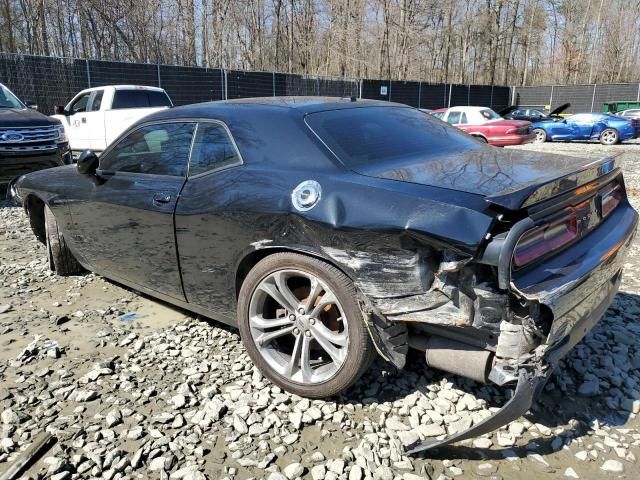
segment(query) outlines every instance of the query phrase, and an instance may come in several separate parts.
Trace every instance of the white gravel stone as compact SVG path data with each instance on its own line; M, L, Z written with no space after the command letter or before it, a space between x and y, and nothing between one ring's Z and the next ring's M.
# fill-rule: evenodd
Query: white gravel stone
M615 473L622 473L624 470L624 465L620 462L616 460L610 459L606 460L600 468L604 471Z

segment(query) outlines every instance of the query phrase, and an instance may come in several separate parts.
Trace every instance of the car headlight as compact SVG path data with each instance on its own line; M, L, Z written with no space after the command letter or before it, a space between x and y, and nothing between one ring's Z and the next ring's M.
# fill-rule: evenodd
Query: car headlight
M56 143L68 143L68 138L65 127L62 125L58 125L60 126L57 126L58 131L58 135L56 139Z

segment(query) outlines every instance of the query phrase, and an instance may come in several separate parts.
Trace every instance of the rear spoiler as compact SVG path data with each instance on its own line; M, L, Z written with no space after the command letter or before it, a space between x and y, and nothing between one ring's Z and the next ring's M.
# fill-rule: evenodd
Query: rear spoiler
M557 196L589 183L620 168L619 155L614 156L607 156L587 164L583 167L569 174L546 180L540 183L532 182L528 185L520 186L516 189L508 189L485 198L486 202L512 210L518 210Z

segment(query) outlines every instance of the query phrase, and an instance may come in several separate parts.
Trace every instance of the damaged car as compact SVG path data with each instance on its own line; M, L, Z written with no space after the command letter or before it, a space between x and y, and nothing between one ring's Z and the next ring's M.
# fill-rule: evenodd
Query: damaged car
M154 113L135 124L98 157L90 151L83 152L77 165L28 174L15 187L36 236L46 245L51 270L63 276L86 269L193 312L237 326L251 360L276 385L304 397L319 398L335 395L351 386L378 356L403 369L409 349L424 351L425 365L516 391L507 404L490 417L455 435L430 441L423 439L406 450L411 453L487 433L521 416L529 409L561 358L593 327L608 307L619 288L624 260L636 230L638 216L628 201L618 159L607 157L596 161L529 151L495 149L417 109L398 104L350 99L296 97L234 100L186 106Z

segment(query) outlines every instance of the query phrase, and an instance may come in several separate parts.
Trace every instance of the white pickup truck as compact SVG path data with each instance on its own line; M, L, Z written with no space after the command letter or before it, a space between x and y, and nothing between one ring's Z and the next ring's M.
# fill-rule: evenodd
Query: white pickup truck
M98 153L102 151L125 130L134 123L143 117L158 110L173 107L171 100L163 89L155 87L124 85L116 85L91 88L82 90L64 107L56 105L54 118L59 119L64 126L69 140L70 148L75 158L83 150L90 149Z

